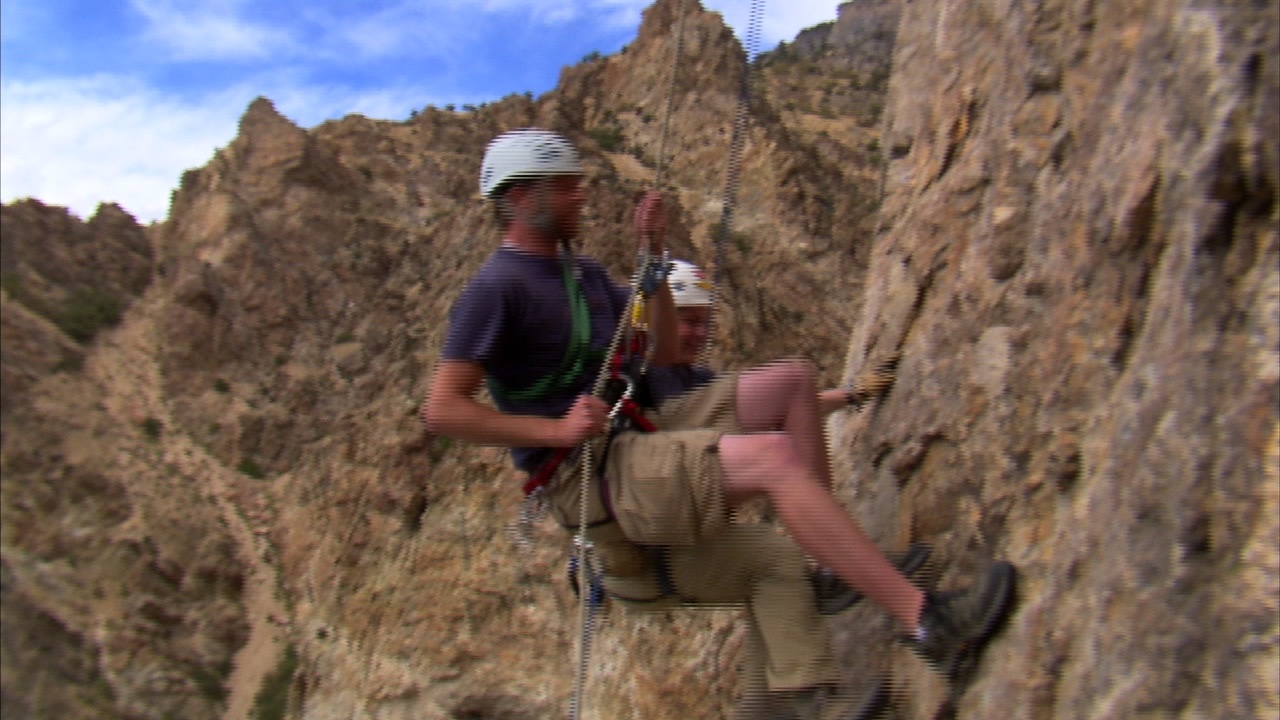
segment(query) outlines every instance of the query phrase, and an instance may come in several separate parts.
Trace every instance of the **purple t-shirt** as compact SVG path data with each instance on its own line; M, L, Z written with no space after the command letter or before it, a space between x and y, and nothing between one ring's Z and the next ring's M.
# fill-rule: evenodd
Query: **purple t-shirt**
M441 359L480 363L488 377L511 392L530 387L547 375L558 371L570 342L572 325L571 310L560 258L534 255L503 245L491 255L453 303ZM592 354L576 382L539 400L517 401L495 395L496 406L504 412L549 417L562 417L579 395L590 392L610 343L619 317L625 310L630 290L613 282L602 265L589 257L578 256L579 282L587 302L591 328L590 343ZM551 452L545 448L511 448L515 466L527 471L534 469Z

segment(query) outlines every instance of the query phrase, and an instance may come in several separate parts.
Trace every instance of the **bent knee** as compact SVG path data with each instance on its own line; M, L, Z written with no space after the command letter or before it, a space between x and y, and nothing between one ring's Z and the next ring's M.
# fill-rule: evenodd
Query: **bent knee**
M748 492L767 492L781 485L803 480L804 461L790 435L783 433L758 433L745 435L726 435L721 438L719 448L725 480L733 490Z
M812 386L816 383L817 375L816 369L812 362L807 359L799 357L788 357L775 360L765 364L761 368L773 382L784 383L797 389Z

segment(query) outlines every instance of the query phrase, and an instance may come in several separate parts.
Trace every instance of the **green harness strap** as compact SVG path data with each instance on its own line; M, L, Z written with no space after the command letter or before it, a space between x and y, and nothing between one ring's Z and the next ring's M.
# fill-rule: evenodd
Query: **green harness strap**
M571 309L571 334L568 347L560 365L556 370L542 377L529 387L513 391L503 386L490 375L486 381L491 394L507 401L526 402L540 400L568 387L583 375L587 361L602 356L599 352L592 353L590 349L591 332L589 310L585 295L574 273L572 258L566 256L563 261L563 277Z

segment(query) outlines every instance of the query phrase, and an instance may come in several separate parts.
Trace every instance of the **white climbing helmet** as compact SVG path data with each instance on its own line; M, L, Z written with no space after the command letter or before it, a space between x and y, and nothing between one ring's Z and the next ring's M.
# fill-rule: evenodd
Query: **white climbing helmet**
M480 192L485 199L492 199L495 192L511 181L530 179L554 175L582 174L583 170L578 153L564 137L552 131L536 128L523 128L502 133L488 144L482 163L480 175Z
M714 298L714 287L704 271L692 263L682 260L674 260L672 270L668 278L668 284L676 307L705 306L712 306Z

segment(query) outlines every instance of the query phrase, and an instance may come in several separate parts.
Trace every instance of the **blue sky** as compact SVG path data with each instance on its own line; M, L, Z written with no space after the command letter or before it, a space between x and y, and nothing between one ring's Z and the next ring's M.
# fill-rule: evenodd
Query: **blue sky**
M237 120L254 96L269 96L283 114L306 128L351 113L402 121L416 108L491 101L514 92L544 93L554 87L562 66L574 64L593 51L612 54L634 38L647 0L326 0L3 0L0 4L0 202L31 196L87 218L101 201L116 201L143 222L165 219L169 196L185 168L202 166L235 136ZM774 0L766 3L760 49L768 49L806 27L835 18L838 0ZM703 0L703 7L720 12L741 37L745 33L750 0Z

